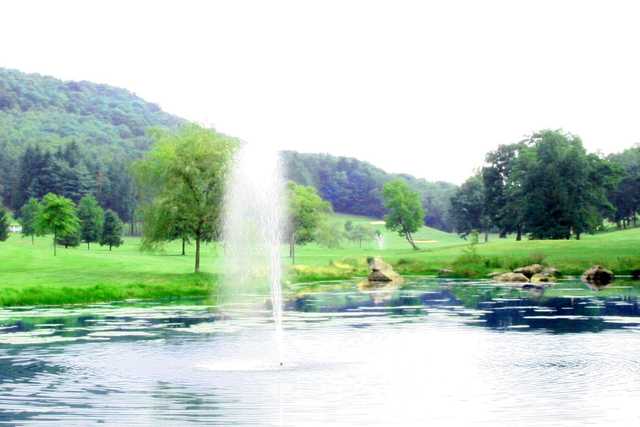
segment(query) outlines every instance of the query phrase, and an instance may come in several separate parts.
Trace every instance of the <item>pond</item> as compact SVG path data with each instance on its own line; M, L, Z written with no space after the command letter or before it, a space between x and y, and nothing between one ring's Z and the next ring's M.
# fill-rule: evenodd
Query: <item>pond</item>
M315 425L506 425L533 426L638 425L637 403L640 398L640 286L620 281L598 292L576 281L565 281L550 289L528 291L478 282L414 278L402 287L363 292L355 282L313 285L310 289L299 288L286 304L284 366L279 366L270 314L262 297L247 296L244 304L214 306L203 301L143 302L65 307L28 307L0 310L0 425L83 425L99 423L110 425L259 425L292 426Z

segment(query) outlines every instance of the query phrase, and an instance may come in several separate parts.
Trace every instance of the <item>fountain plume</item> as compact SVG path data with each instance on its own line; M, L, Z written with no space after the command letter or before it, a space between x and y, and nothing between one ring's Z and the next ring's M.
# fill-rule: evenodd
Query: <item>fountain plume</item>
M281 284L282 278L281 243L285 221L285 182L283 176L280 157L277 151L266 148L242 144L235 156L232 172L227 185L225 200L225 215L223 233L224 246L223 269L224 278L223 285L227 292L255 293L268 284L270 289L272 311L281 365L282 363L282 313L283 309Z

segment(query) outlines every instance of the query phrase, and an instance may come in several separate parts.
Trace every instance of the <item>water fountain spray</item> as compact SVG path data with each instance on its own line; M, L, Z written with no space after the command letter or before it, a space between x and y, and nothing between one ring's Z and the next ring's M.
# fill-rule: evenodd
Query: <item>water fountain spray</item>
M282 171L280 157L277 151L262 147L243 144L236 154L232 173L227 185L225 201L224 242L224 284L229 287L251 292L258 291L266 282L270 285L271 303L280 365L283 365L283 333L282 316L283 318L281 244L285 222L285 183Z

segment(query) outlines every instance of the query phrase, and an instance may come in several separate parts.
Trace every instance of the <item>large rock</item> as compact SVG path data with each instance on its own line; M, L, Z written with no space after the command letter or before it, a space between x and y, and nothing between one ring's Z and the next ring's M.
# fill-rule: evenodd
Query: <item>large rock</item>
M400 275L394 271L392 267L388 264L384 262L381 258L377 257L372 257L367 259L370 271L367 279L371 282L391 282L400 279Z
M509 273L504 273L493 278L498 282L507 283L528 283L529 279L525 275L521 273L513 273L507 272Z
M522 274L528 278L530 278L536 274L542 273L545 267L539 264L533 264L531 265L525 266L514 270L514 273L518 273Z
M532 281L530 282L536 284L539 283L548 283L555 282L557 277L553 275L548 273L542 272L543 273L538 273L533 275L530 280Z
M581 278L584 282L598 286L604 286L608 284L614 280L615 276L613 272L599 265L595 265L584 272Z
M543 270L542 274L544 274L553 278L558 279L562 277L562 275L560 271L554 267L548 267Z

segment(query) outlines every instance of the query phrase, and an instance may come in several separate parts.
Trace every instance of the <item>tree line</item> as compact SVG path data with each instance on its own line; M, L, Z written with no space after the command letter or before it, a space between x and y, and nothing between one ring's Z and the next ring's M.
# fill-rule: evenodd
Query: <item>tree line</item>
M98 243L102 246L108 246L109 250L122 244L123 224L118 215L110 209L104 210L92 195L84 195L76 206L73 200L60 195L49 193L40 200L31 197L20 210L20 222L23 236L30 236L33 244L34 236L52 235L54 257L57 253L57 246L62 244L65 248L78 246L82 242L86 243L89 250L91 243ZM0 206L0 242L8 239L8 213L6 209Z
M636 224L636 219L640 206L640 147L636 146L621 153L605 156L587 152L578 136L558 130L542 130L517 143L500 146L486 155L485 166L461 185L451 200L451 214L457 232L464 236L475 230L486 233L497 232L502 237L512 234L518 241L525 235L533 239L579 239L585 233L591 233L603 229L605 221L609 221L621 228Z

